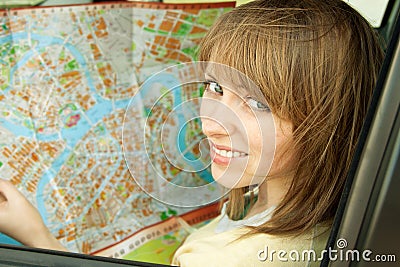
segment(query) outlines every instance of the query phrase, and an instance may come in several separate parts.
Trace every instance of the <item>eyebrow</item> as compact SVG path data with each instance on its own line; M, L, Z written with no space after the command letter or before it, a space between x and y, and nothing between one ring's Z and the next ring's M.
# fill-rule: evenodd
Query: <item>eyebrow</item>
M208 77L209 78L212 80L217 82L217 80L213 75L209 73L206 73L204 74L206 81Z
M238 84L235 84L234 88L230 88L230 86L229 86L222 81L218 81L213 74L212 74L208 72L206 73L204 73L205 79L206 80L212 81L217 83L225 89L229 90L238 94L243 98L244 98L248 95L252 96L252 98L254 98L253 93L254 90L251 89L246 87L242 82L243 81L239 81Z
M215 78L214 74L212 74L212 72L206 70L204 73L205 80L210 80L216 82L226 89L230 90L237 93L238 94L243 98L250 97L257 101L264 103L268 105L268 104L264 95L259 87L251 80L245 76L244 75L239 75L235 78L237 78L236 86L233 88L231 88L222 82Z

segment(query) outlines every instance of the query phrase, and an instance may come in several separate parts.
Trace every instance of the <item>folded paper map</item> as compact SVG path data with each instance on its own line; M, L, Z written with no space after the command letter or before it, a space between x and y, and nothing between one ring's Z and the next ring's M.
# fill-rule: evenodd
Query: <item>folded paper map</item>
M94 253L118 244L147 227L198 209L197 207L178 207L167 205L154 199L143 191L135 182L126 164L122 146L122 135L125 112L132 97L149 76L170 66L196 60L196 50L201 39L217 17L233 7L235 3L195 4L174 4L127 2L121 3L111 2L77 6L24 8L0 10L0 177L11 180L18 188L38 209L50 231L70 251L82 253ZM155 157L155 166L141 165L141 172L149 178L145 188L151 191L154 186L151 182L152 168L157 168L164 176L189 181L195 186L208 184L212 179L206 168L200 175L195 172L184 174L164 160L158 160L157 146L151 155L138 150L135 159L139 160L144 157ZM199 142L195 137L202 134L199 125L190 125L184 133L183 142L193 155L200 153L192 142ZM162 107L173 106L189 97L201 94L199 88L195 87L174 95ZM196 197L211 201L216 188L210 184L207 194ZM18 243L4 235L0 235L0 243ZM125 249L123 253L112 253L106 256L124 257L132 252ZM132 147L139 141L132 135ZM127 118L140 120L142 115L138 113L135 118ZM147 117L156 116L148 111ZM178 125L165 125L167 129ZM179 241L184 236L179 234Z

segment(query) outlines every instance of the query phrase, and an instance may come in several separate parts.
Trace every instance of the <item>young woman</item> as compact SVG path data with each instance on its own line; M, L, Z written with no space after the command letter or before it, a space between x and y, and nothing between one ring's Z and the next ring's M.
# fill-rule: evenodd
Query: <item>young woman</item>
M212 160L212 174L218 183L232 189L220 216L204 227L191 234L175 254L173 264L184 266L250 266L265 265L272 266L317 264L329 234L330 224L335 212L382 61L383 55L378 38L367 22L356 12L341 0L265 0L252 2L238 7L221 17L205 37L200 49L199 60L208 62L205 72L206 86L201 110L203 130L209 141ZM0 205L0 230L27 245L58 249L63 249L47 230L36 211L10 183L0 180L0 191L5 199ZM314 250L316 256L302 257L304 251Z
M202 42L199 56L199 60L224 64L246 75L260 90L264 98L260 98L252 88L243 88L243 79L238 79L217 67L206 68L207 87L203 98L221 102L222 106L230 108L235 115L227 116L227 112L210 105L202 109L207 111L201 125L211 144L212 172L217 181L233 189L220 217L190 236L175 254L174 263L185 266L251 266L267 264L280 266L285 264L307 266L293 251L291 260L288 253L293 250L302 255L302 251L311 249L316 252L316 259L309 259L310 263L317 261L326 245L329 227L335 213L361 128L383 58L383 54L376 34L362 17L341 0L266 0L253 2L240 6L219 18ZM261 183L256 168L252 163L261 164L269 159L268 153L262 153L270 139L259 137L269 135L261 126L268 121L272 113L275 123L275 156L270 169ZM228 165L223 157L231 150L238 150L244 158L231 158ZM245 158L250 162L234 175L230 168L239 164ZM253 201L247 192L255 184L259 185ZM277 252L283 250L287 253L279 260L276 252L273 260L269 254L272 250ZM243 128L247 129L248 145L240 146L241 142L235 140L245 139ZM240 121L245 126L239 128Z

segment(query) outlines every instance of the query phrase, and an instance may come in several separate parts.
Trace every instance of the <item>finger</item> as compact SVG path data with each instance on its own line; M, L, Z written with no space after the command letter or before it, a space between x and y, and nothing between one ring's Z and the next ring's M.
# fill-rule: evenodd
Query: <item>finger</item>
M1 178L0 179L0 206L6 203L7 201L7 197L5 195L4 191L7 191L7 189L9 186L9 181L5 180Z
M7 199L1 191L0 193L0 205L1 205L7 201Z
M4 209L7 205L7 199L5 195L2 190L3 190L5 186L4 187L4 182L3 184L1 180L0 182L1 183L0 186L0 218L4 216L3 214L5 211Z
M4 199L5 197L6 201L7 199L6 195L7 197L8 191L9 193L11 189L12 191L12 187L14 187L10 181L3 179L0 178L0 193Z
M2 189L7 189L14 186L13 185L11 182L11 181L1 178L0 179L0 191L2 191Z
M8 195L11 194L18 194L19 192L15 185L13 185L11 181L3 179L0 178L0 193L4 193L2 194L7 198Z
M24 196L23 195L11 182L11 181L0 179L0 203L9 203L9 205L13 205L16 203L20 203L26 201Z

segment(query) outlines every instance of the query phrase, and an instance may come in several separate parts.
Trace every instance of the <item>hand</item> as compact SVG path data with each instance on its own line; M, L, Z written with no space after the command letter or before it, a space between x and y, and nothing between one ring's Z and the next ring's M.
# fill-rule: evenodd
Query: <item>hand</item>
M52 235L45 225L38 211L17 189L11 182L1 179L0 180L0 232L1 232L17 240L27 246L58 250L66 250Z

